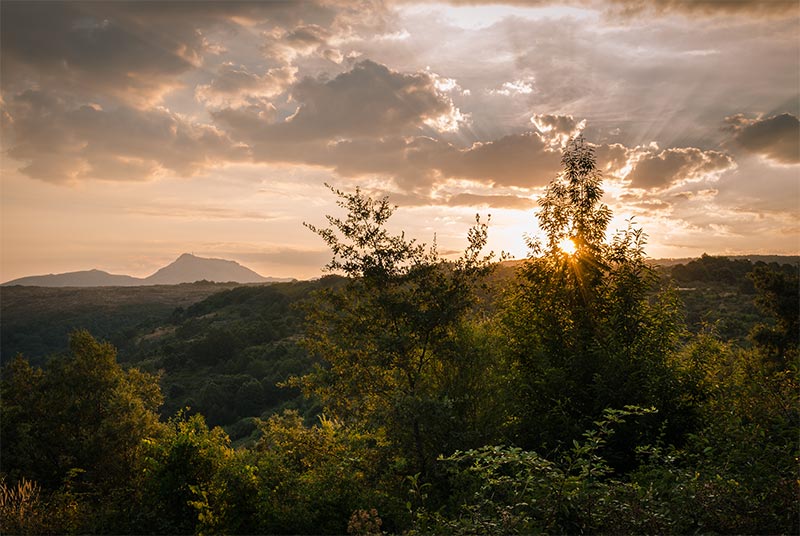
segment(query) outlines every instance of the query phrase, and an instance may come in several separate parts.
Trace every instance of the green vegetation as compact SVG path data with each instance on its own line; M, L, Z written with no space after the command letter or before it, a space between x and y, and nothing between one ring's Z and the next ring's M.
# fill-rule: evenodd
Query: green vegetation
M69 352L33 361L5 355L0 396L0 529L3 533L306 534L798 533L799 382L798 267L704 256L684 265L653 269L644 260L644 233L632 226L604 242L610 211L601 204L602 190L591 147L580 139L572 141L563 155L564 174L552 183L540 201L545 243L531 242L532 256L513 271L483 253L489 228L479 220L468 232L466 250L458 260L444 260L435 250L386 229L394 208L386 200L335 191L346 217L329 217L327 228L311 227L334 253L329 269L345 274L309 282L227 288L212 294L189 285L180 304L149 308L139 300L126 321L122 301L103 310L105 336L117 341L121 353L82 330L71 333ZM19 302L4 311L3 340L23 344L24 307ZM36 329L32 347L51 351L44 327ZM5 325L9 310L23 316ZM102 289L103 296L113 303L113 290ZM58 331L74 319L53 322Z
M115 345L124 355L140 333L164 324L176 308L188 306L213 294L238 285L212 283L203 281L190 284L131 287L57 288L14 286L1 288L0 314L2 321L0 332L0 349L4 363L21 352L33 363L42 364L47 356L62 351L69 334L76 329L85 329Z

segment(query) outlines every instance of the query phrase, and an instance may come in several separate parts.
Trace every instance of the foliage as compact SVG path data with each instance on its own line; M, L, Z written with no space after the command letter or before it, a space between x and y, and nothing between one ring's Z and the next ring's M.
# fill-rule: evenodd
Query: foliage
M321 417L317 426L306 427L297 413L289 412L280 415L275 415L261 424L262 436L255 448L258 455L258 466L260 478L260 533L342 534L346 532L349 521L355 512L377 508L376 512L395 508L387 492L393 484L389 461L383 454L384 437L367 432L360 432L332 419ZM376 515L371 515L372 521L365 520L362 529L374 524Z
M90 331L94 336L110 342L118 348L121 360L125 360L138 341L140 335L166 323L176 308L182 308L238 284L201 282L188 284L129 287L100 287L66 288L10 286L0 287L0 315L3 319L0 329L0 361L4 364L21 352L32 364L41 365L53 354L61 351L71 332L82 329Z
M72 482L80 491L104 492L124 484L129 480L131 464L141 440L156 434L159 428L156 411L162 400L156 377L133 369L125 370L115 361L115 351L110 344L97 342L85 330L73 334L70 339L70 355L50 361L44 370L31 367L21 356L4 368L2 387L2 471L14 480L24 476L50 488L62 483L69 475L81 474Z
M607 408L629 405L656 406L660 411L660 419L679 420L681 409L675 404L678 379L669 365L669 355L676 350L681 332L680 310L673 292L657 290L658 277L644 259L644 234L631 226L616 235L611 243L604 242L610 209L600 203L603 194L592 148L580 138L571 141L563 155L564 175L552 182L540 202L539 225L548 234L545 244L531 241L533 255L519 268L517 284L513 285L506 299L504 323L509 350L520 365L520 442L530 448L562 448L574 439ZM625 434L656 434L660 425L657 419ZM568 237L575 245L575 253L567 253L559 246Z
M454 494L444 510L431 511L423 505L415 510L415 533L476 534L589 533L612 529L609 519L623 504L604 504L605 499L627 485L611 477L613 470L601 455L616 427L628 417L649 414L655 410L630 407L623 410L606 410L594 429L584 433L582 442L575 441L568 454L559 461L551 461L533 452L514 447L485 446L479 449L455 453L439 460L447 469Z
M298 389L281 389L276 386L295 374L302 374L312 366L312 360L296 342L302 330L303 312L297 305L305 300L315 289L342 284L339 278L328 278L321 281L242 286L220 292L175 313L170 320L171 324L157 329L142 337L134 352L129 353L128 360L153 369L165 368L163 383L167 398L162 415L168 416L187 406L194 412L203 413L211 426L224 425L234 440L242 440L256 432L251 418L278 412L288 407L299 409L305 413L314 413L313 404L303 400Z
M247 524L255 515L255 507L248 504L246 497L257 493L253 467L241 461L241 456L230 447L230 440L220 427L209 429L201 415L188 416L179 413L167 423L166 432L162 437L145 443L140 463L141 469L138 486L139 502L133 522L137 532L153 532L165 534L218 533L222 530L239 533L252 531L255 526Z
M713 256L704 254L700 258L691 261L686 264L679 264L671 268L671 277L680 284L684 285L701 282L728 285L738 285L741 292L748 294L754 294L754 287L747 281L746 276L752 269L752 263L744 259L730 259L725 257Z
M765 265L758 265L749 275L757 292L755 304L764 314L773 321L773 325L762 323L755 326L750 335L755 344L766 352L769 359L785 370L794 362L796 366L800 353L800 310L798 304L800 300L800 267L796 267L792 270L776 270Z
M312 225L306 225L323 238L334 254L328 270L342 270L349 278L345 288L320 293L310 305L304 346L325 362L313 372L294 381L308 394L318 397L328 412L348 423L385 433L401 453L413 453L409 462L416 470L424 472L432 459L442 450L441 439L435 435L437 430L449 430L448 421L453 418L452 407L440 384L440 371L453 365L456 333L464 323L475 301L474 290L480 278L489 272L491 256L480 256L487 239L487 226L478 220L468 234L468 245L462 257L452 263L440 258L435 247L427 248L402 234L392 235L386 225L394 210L386 198L374 200L358 191L350 195L334 189L348 215L343 219L327 216L329 227L320 229Z
M250 441L255 430L251 419L293 407L310 416L317 410L313 402L304 400L298 389L281 389L276 386L291 376L305 373L313 362L297 342L303 323L303 311L297 306L317 288L341 285L343 279L331 276L321 280L263 285L241 285L202 283L169 286L71 289L24 287L4 287L2 305L3 321L0 325L3 358L10 363L14 348L25 350L26 359L33 364L44 364L63 348L66 333L76 328L86 328L119 346L118 360L125 365L160 374L164 400L160 414L165 420L186 406L205 415L210 425L224 425L236 442Z
M5 534L49 534L71 532L77 532L87 514L86 509L80 507L73 493L67 488L50 494L36 482L23 477L13 486L0 477L0 531Z
M122 497L129 493L141 441L158 434L160 430L156 411L162 400L157 377L134 369L126 370L116 363L114 347L98 342L83 330L70 336L70 355L50 361L44 369L32 367L20 356L4 368L2 386L2 434L0 467L10 482L34 481L48 492L41 500L61 523L70 518L76 509L80 512L81 530L113 530L114 519L126 507Z
M760 260L732 259L705 255L688 263L656 268L664 279L675 281L685 310L687 328L695 334L711 328L721 337L747 347L751 342L750 333L758 324L763 326L757 329L771 330L773 314L754 303L754 296L758 293L752 277L763 278L764 273L769 273L788 282L795 278L800 268L795 257L776 257L782 262L773 261L768 264ZM793 304L791 286L785 286L783 291L789 305Z

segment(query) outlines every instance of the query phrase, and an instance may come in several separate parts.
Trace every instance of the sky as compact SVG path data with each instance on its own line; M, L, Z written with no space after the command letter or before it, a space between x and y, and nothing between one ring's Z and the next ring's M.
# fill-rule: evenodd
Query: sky
M800 254L800 6L799 1L699 0L450 1L441 3L382 0L111 2L0 2L0 280L94 268L145 277L184 253L235 260L267 276L307 278L319 276L330 255L321 239L302 225L325 226L325 214L342 215L328 187L383 196L399 206L389 227L438 246L443 255L457 255L477 214L490 219L489 248L520 258L527 254L525 236L537 236L536 200L559 172L561 149L570 137L581 134L593 145L604 177L605 201L614 213L609 232L626 227L630 219L648 235L647 254L654 258L686 258L704 254Z

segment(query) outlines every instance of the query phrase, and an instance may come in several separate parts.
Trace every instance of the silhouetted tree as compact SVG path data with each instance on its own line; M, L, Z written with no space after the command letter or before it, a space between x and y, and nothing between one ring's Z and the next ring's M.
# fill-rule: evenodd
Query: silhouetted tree
M531 239L532 255L518 271L519 280L506 303L505 323L509 347L521 366L521 417L519 433L522 444L534 448L558 448L577 438L607 408L621 408L627 405L656 406L661 412L660 419L676 420L677 402L676 379L669 363L669 356L677 346L681 325L679 310L674 294L657 292L658 277L645 262L643 246L645 241L642 231L631 226L616 235L609 244L604 237L612 213L602 202L603 190L592 147L582 137L569 141L562 158L564 172L550 184L540 202L539 223L546 236L544 244ZM626 434L619 434L614 440L622 442ZM654 432L653 426L639 429Z

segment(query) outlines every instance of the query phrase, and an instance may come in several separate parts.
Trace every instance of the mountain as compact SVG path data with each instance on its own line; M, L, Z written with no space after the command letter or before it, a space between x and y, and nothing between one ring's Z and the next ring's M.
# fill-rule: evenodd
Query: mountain
M2 286L18 285L23 286L58 287L140 286L147 285L170 285L200 281L251 283L291 281L291 278L276 278L264 277L234 261L198 257L185 252L173 262L144 279L125 275L114 275L97 269L67 273L25 277L6 282Z
M204 258L185 253L172 263L160 269L152 275L144 279L142 284L152 285L159 284L177 284L202 280L221 282L235 281L241 283L253 283L268 282L277 280L264 277L234 261L220 259Z
M143 284L142 279L124 275L115 275L99 270L94 269L92 270L71 272L67 273L24 277L3 284L3 286L19 285L24 286L61 287L84 287L107 286L130 286Z

